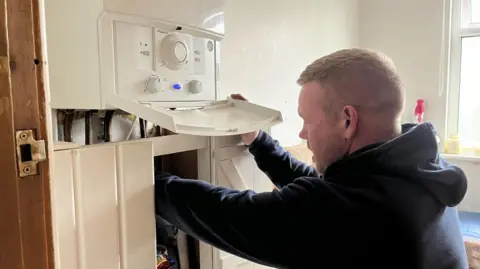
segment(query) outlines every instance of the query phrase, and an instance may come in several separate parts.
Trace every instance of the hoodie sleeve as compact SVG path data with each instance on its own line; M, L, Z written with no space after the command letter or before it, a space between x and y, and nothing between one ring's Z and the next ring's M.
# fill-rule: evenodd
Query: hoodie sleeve
M217 186L198 180L182 179L162 172L155 177L155 200L156 214L179 229L200 240L237 256L262 264L272 266L287 263L283 259L291 254L285 244L284 233L288 231L294 224L298 211L291 207L304 207L307 199L305 194L306 190L299 185L292 184L278 191L262 193L256 193L250 190L239 191Z
M281 188L292 182L297 178L302 177L317 177L319 176L316 170L311 166L296 159L288 152L275 140L269 135L261 130L259 134L253 143L249 146L249 150L253 155L259 169L263 171L277 187Z

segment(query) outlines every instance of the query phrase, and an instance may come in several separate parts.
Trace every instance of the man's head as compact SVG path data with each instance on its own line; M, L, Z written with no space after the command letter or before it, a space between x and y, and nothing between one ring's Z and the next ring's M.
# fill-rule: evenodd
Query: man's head
M322 173L330 164L367 145L392 139L400 133L400 117L404 107L404 92L400 80L390 59L378 53L362 49L347 49L334 52L311 63L302 73L297 82L302 88L300 93L298 111L304 122L303 127L299 135L302 139L306 139L315 159L317 169Z

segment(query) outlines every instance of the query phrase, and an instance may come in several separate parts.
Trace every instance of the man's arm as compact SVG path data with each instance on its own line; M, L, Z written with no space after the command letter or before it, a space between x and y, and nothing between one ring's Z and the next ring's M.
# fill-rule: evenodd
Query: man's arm
M156 213L165 220L190 235L217 248L254 262L276 268L321 268L351 267L351 261L345 259L345 242L353 242L358 246L352 254L354 259L362 259L362 264L369 264L376 268L385 261L398 260L396 268L416 268L411 264L417 257L415 253L416 239L405 224L405 220L387 208L376 203L382 199L369 191L363 193L357 189L352 190L317 178L301 178L279 190L262 193L256 193L252 191L239 191L216 186L199 180L182 179L166 174L156 175L155 190L155 201ZM396 244L394 249L383 247L386 241L381 238L387 238Z
M305 212L296 209L300 208L304 209L308 199L306 194L308 186L296 184L292 184L279 191L263 193L256 193L250 190L240 191L220 187L198 180L181 179L164 173L155 176L155 193L156 213L176 227L194 237L218 248L243 258L262 264L270 266L277 266L288 263L285 258L291 256L291 248L285 245L286 235L296 238L298 233L294 227L298 225L298 220ZM308 213L302 217L308 217Z
M296 178L303 177L317 177L319 176L315 168L296 159L288 152L275 140L269 135L261 130L253 143L249 145L249 150L253 155L259 169L263 171L277 187L281 188L293 182Z

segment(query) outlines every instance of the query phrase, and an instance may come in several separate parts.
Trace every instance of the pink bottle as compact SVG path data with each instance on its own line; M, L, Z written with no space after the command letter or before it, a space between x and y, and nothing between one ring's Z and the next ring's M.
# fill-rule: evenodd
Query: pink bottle
M414 111L415 121L417 124L423 123L424 117L424 110L425 112L424 104L424 100L422 99L418 99L417 102L416 106Z

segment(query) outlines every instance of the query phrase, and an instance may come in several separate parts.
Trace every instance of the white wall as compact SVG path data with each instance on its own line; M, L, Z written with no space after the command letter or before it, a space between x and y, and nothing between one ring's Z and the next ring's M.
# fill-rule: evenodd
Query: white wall
M425 99L426 106L425 119L433 123L440 135L445 133L446 104L446 92L439 96L439 77L440 53L442 35L443 11L443 0L363 0L359 8L359 21L360 25L359 38L360 46L381 51L387 54L392 58L403 81L407 91L407 103L404 120L410 122L416 99L421 98ZM459 207L465 210L480 211L480 195L474 195L480 191L480 163L475 163L471 161L453 159L449 161L460 166L466 172L469 182L467 196Z
M392 58L402 79L407 92L406 109L404 117L404 121L410 121L418 98L425 98L426 106L425 119L434 122L439 132L443 133L443 122L445 118L445 94L440 98L439 93L439 72L442 23L442 0L404 0L400 1L390 0L370 0L360 2L360 46L382 51Z
M221 53L220 96L226 96L232 93L242 93L245 97L254 102L281 110L286 119L284 123L272 130L273 136L281 142L283 146L298 144L302 141L297 137L303 123L297 114L297 100L300 87L296 83L298 76L309 63L318 58L336 50L357 45L358 37L358 0L243 0L239 1L231 0L227 2L225 16L225 38L222 42Z

